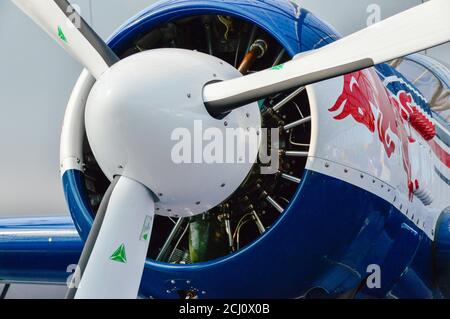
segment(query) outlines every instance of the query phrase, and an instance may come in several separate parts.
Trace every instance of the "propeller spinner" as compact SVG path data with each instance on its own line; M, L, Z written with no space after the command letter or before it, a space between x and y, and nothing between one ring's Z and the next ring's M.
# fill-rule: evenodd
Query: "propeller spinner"
M105 175L113 181L102 203L79 263L81 278L79 289L69 291L69 297L84 298L137 298L155 214L182 217L201 213L221 203L237 189L246 177L257 157L241 163L227 164L193 163L178 165L173 161L170 139L177 128L195 132L194 122L200 120L204 129L215 129L222 133L228 128L241 129L237 139L238 146L246 147L248 143L245 133L248 128L260 129L261 121L258 105L254 102L269 95L361 69L421 50L450 40L450 22L446 14L450 9L449 0L434 0L409 10L323 48L300 56L282 66L243 77L233 67L218 59L198 52L172 49L156 50L137 54L120 61L94 31L79 17L80 25L74 25L67 14L70 4L65 0L12 0L16 4L65 49L83 64L97 80L89 96L86 111L86 131L94 153Z

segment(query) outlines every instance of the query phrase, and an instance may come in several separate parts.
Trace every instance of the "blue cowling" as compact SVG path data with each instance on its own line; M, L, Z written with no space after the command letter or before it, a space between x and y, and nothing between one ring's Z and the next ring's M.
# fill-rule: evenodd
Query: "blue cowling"
M442 214L438 222L435 245L435 249L436 267L438 283L441 290L445 298L450 298L450 206Z
M199 291L199 298L294 298L309 295L311 288L334 295L350 291L360 284L367 274L367 266L371 264L384 265L383 290L366 292L368 296L384 297L390 293L399 298L406 297L427 298L432 296L435 288L434 278L430 278L431 242L416 225L388 202L367 191L340 180L311 171L306 170L295 196L281 217L265 235L235 254L205 263L186 265L173 265L147 260L140 292L143 297L166 298L179 298L178 292L185 290ZM109 46L119 54L125 52L142 34L161 24L185 17L206 14L217 14L235 16L255 24L273 36L290 55L318 48L336 40L340 37L334 29L292 1L286 0L167 0L153 5L121 27L110 39ZM86 238L92 223L92 213L85 194L82 172L68 170L63 177L64 189L75 224L82 238ZM390 291L393 286L396 290Z

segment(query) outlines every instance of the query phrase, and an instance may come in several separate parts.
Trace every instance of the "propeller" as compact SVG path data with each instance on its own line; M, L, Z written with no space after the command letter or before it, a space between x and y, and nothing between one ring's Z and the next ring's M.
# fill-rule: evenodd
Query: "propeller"
M205 212L221 203L235 192L245 179L256 161L257 151L240 164L192 165L188 163L181 165L175 161L171 141L174 134L178 129L196 130L196 121L205 129L226 135L226 129L238 129L236 150L247 150L252 141L245 137L249 128L260 129L261 115L257 103L252 103L228 116L225 122L212 118L204 107L202 93L204 85L218 79L227 80L241 75L233 66L212 56L189 50L166 49L147 51L120 60L65 0L12 0L69 53L82 63L97 80L92 89L86 102L85 123L88 140L97 161L104 173L112 182L102 201L70 286L67 298L137 298L150 240L155 212L160 215L178 218L189 217ZM202 150L193 150L196 158L203 155ZM82 277L77 288L76 281Z
M66 0L46 0L42 1L28 0L12 0L13 3L27 15L72 56L88 69L93 76L97 79L111 66L120 60L116 55L89 25L85 21Z
M450 21L447 16L450 9L450 0L433 0L320 49L297 56L294 60L265 71L243 77L234 67L219 59L199 52L175 49L161 49L142 52L120 60L104 42L71 7L67 0L11 0L68 52L84 65L97 80L91 91L86 105L85 120L87 137L100 168L112 182L104 197L79 263L81 280L78 289L70 289L68 296L78 298L136 298L143 272L155 214L180 218L203 213L220 204L236 191L248 175L256 161L257 153L243 162L240 158L230 163L211 162L206 164L201 161L202 150L194 149L194 163L176 162L170 142L182 132L188 133L197 131L196 122L200 122L204 131L213 130L225 136L227 129L238 129L236 149L248 150L253 142L247 135L251 128L261 130L261 116L257 100L273 94L361 69L449 41L450 37Z
M153 196L148 188L137 182L121 175L115 183L111 184L111 194L107 202L107 206L103 221L85 269L75 296L78 299L113 298L135 299L140 285L151 235L154 217L154 203Z
M81 257L74 279L82 277L77 289L75 284L68 290L67 298L136 298L137 296L150 240L154 216L154 200L153 195L149 189L140 183L124 176L116 176L105 195ZM118 57L65 0L38 1L34 0L13 0L13 2L64 48L69 53L85 66L96 79L100 78L112 65L119 61Z
M271 95L370 67L382 63L450 41L450 20L448 15L450 11L450 0L431 0L371 26L319 49L298 55L291 61L267 70L239 78L207 85L204 89L204 98L205 104L211 114L219 116L248 103L260 100Z

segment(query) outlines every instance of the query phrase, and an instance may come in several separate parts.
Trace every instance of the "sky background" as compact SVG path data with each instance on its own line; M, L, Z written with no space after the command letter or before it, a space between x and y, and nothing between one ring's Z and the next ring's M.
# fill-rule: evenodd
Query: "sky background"
M63 215L67 213L59 176L59 145L60 131L66 104L73 86L81 71L81 67L67 55L9 1L0 1L0 40L4 49L0 51L0 142L2 175L0 179L0 217L18 216ZM301 5L335 26L338 31L346 35L363 28L372 20L374 11L383 19L416 5L420 4L423 0L297 0ZM79 5L83 16L103 38L107 38L124 22L155 1L151 0L77 0L71 2ZM439 48L428 50L429 54L450 64L450 43Z
M0 41L2 48L0 55L0 145L1 152L0 163L2 174L0 180L0 217L67 215L67 210L61 186L58 168L59 164L59 138L65 107L74 84L81 71L81 67L69 57L25 16L8 1L2 0L0 4ZM421 4L421 0L297 0L301 5L335 26L338 31L346 35L363 28L378 15L383 19L416 5ZM79 0L71 2L78 4L84 17L102 37L106 38L124 22L155 1L149 0ZM7 298L27 297L53 298L63 297L65 288L61 287L13 286ZM426 52L450 65L450 43Z

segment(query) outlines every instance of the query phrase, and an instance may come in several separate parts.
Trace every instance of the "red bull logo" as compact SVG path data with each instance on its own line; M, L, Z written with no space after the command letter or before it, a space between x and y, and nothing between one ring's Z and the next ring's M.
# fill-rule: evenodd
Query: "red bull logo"
M342 120L349 117L363 125L372 133L376 134L383 146L388 158L391 158L395 152L399 143L403 166L407 176L407 184L410 200L412 200L413 193L420 183L417 180L413 181L409 149L409 145L415 142L411 132L410 118L414 117L415 111L419 109L415 103L413 97L407 91L400 91L396 96L387 90L377 76L374 70L370 69L348 74L344 76L344 87L342 92L335 104L328 110L332 113L339 112L333 119Z

